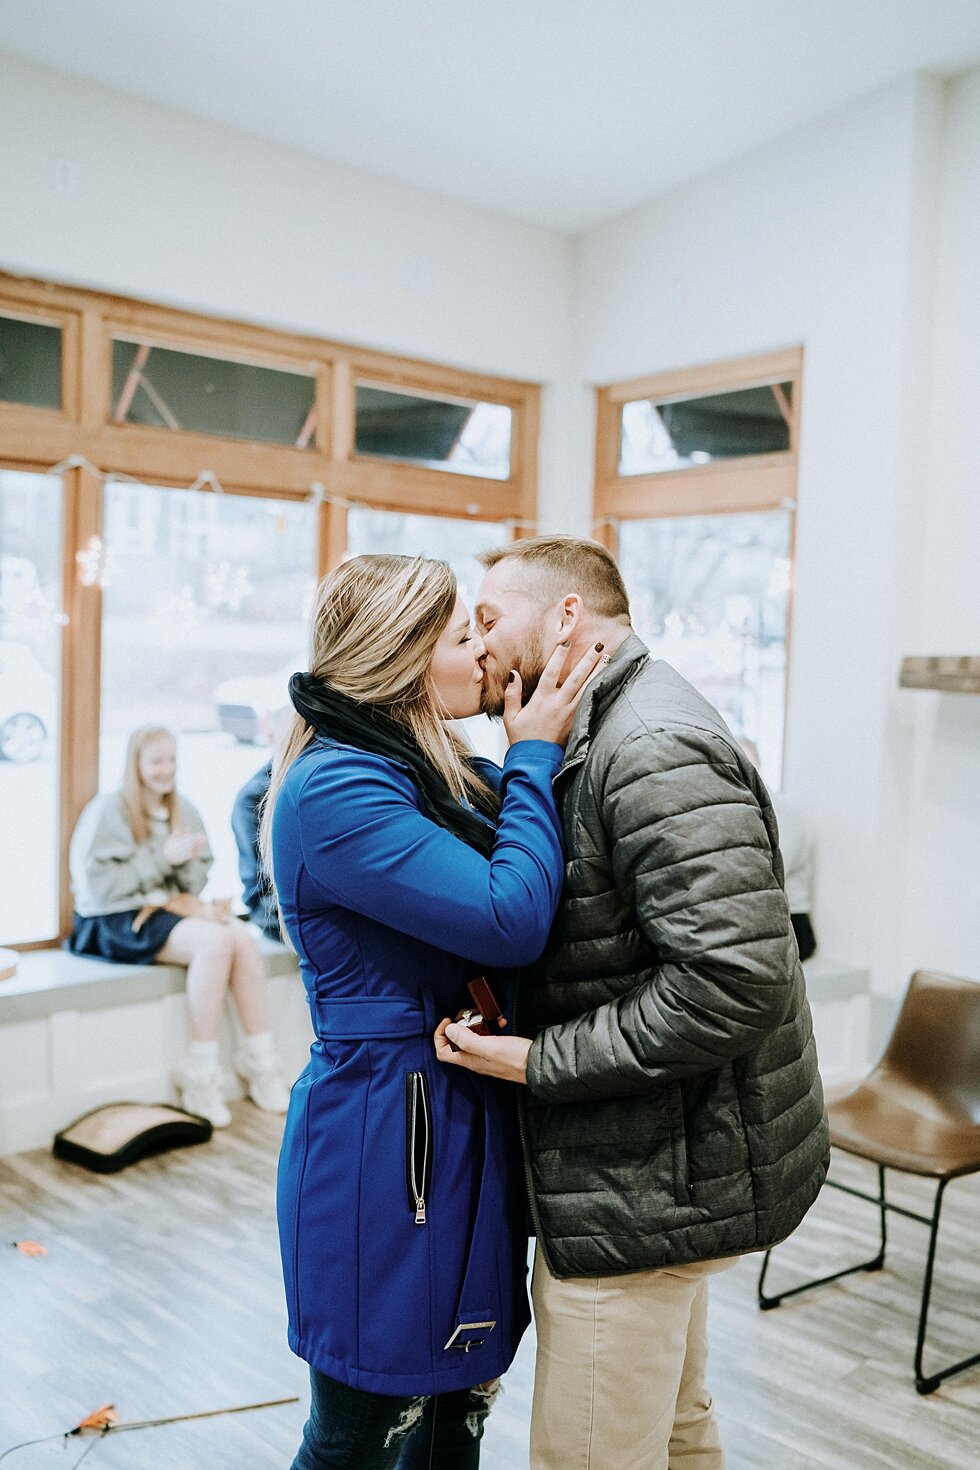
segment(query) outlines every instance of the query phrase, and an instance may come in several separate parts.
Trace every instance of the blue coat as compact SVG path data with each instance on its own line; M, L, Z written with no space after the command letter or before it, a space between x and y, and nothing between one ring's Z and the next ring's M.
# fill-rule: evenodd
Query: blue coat
M408 771L387 759L320 738L293 763L276 802L272 840L277 893L307 991L315 1034L309 1064L293 1087L280 1159L278 1209L291 1348L318 1370L353 1387L388 1394L432 1394L486 1382L507 1370L529 1318L525 1284L524 1196L513 1087L437 1062L431 1036L440 1019L469 1003L466 981L484 972L506 990L506 970L535 961L546 942L563 881L560 827L550 785L563 756L558 745L527 740L510 748L501 771L480 766L500 783L502 802L496 844L489 860L430 820Z

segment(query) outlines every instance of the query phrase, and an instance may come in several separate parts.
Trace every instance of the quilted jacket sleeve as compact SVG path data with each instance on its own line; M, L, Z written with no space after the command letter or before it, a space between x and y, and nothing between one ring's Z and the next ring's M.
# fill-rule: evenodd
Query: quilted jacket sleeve
M744 780L733 752L722 739L696 727L640 732L620 748L610 762L602 790L601 812L618 890L628 896L640 930L651 948L651 962L631 991L573 1020L543 1030L529 1057L528 1080L534 1094L546 1102L640 1094L669 1080L708 1072L753 1049L784 1019L791 1002L797 956L786 902L759 803Z

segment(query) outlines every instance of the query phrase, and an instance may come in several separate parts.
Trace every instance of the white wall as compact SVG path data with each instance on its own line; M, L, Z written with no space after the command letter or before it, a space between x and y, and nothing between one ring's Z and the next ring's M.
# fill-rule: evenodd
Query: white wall
M544 384L541 513L552 516L566 497L573 429L567 423L573 244L565 236L448 200L6 57L0 57L0 268L263 323ZM60 159L74 166L74 193L57 193L54 176ZM587 469L577 484L580 505L591 489Z
M913 762L908 728L896 732L896 703L918 698L896 689L898 660L911 646L919 606L928 453L922 402L927 375L935 265L933 231L944 91L934 78L910 78L591 232L581 244L577 287L581 376L596 383L799 344L805 347L798 527L798 562L785 786L814 816L819 842L818 929L824 951L872 969L875 987L893 993L902 987L909 949L896 941L896 921L909 905L909 883L927 858L908 863L907 834L924 837L907 776ZM942 568L933 566L931 599L937 610L922 626L918 652L946 619L953 643L976 642L977 627L949 605ZM962 510L951 534L946 510L968 494L962 467L951 479L933 476L928 519L936 540L965 534ZM976 717L941 706L949 750ZM952 199L971 186L979 198L974 153L948 185ZM956 261L962 275L972 264L963 238ZM959 802L959 787L943 778L947 797ZM964 116L961 129L977 145L977 133ZM980 305L975 276L971 286L975 311ZM955 312L957 285L946 287ZM961 573L967 556L957 539Z
M947 86L938 198L928 466L921 483L923 534L917 550L921 571L921 625L907 653L977 654L980 645L980 264L980 68ZM907 865L900 942L905 970L927 965L980 979L980 697L917 692L904 692L912 753L911 800L906 843Z

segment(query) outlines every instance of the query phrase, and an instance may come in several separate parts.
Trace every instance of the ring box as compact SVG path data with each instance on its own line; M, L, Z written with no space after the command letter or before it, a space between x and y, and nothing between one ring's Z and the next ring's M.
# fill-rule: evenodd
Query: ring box
M481 976L470 981L467 986L474 1005L461 1010L454 1019L455 1024L462 1025L479 1035L492 1035L491 1025L495 1024L499 1026L506 1025L498 998L486 978ZM450 1045L453 1051L458 1051L459 1047L450 1041Z

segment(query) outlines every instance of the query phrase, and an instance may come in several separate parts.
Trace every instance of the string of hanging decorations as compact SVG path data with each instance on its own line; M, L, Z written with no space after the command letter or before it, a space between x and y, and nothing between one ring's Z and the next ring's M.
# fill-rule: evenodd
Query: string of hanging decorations
M122 472L101 470L80 453L73 453L43 472L54 477L76 469L84 470L103 485L121 484L150 489L149 482ZM79 579L83 586L104 586L107 558L107 547L102 537L93 534L76 554ZM347 510L372 508L369 503L343 497L328 491L321 481L311 481L308 494L300 501L318 507L325 503ZM205 491L223 496L226 491L217 475L212 470L202 469L188 486L176 488L192 492ZM537 522L509 517L502 522L509 530L537 531ZM482 508L477 505L467 505L466 514L475 518ZM297 497L288 497L294 504Z
M43 472L56 477L72 469L82 469L105 485L118 483L154 489L149 482L122 472L100 470L83 455L75 452ZM301 499L318 506L327 503L346 509L372 508L370 502L343 497L328 491L321 482L313 480L310 485L307 495ZM215 473L204 468L189 485L175 488L190 491L208 490L216 494L225 494L225 488ZM510 529L537 530L537 522L513 517L505 517L502 522ZM465 506L466 515L476 518L482 509L477 503ZM299 497L287 497L294 501Z

